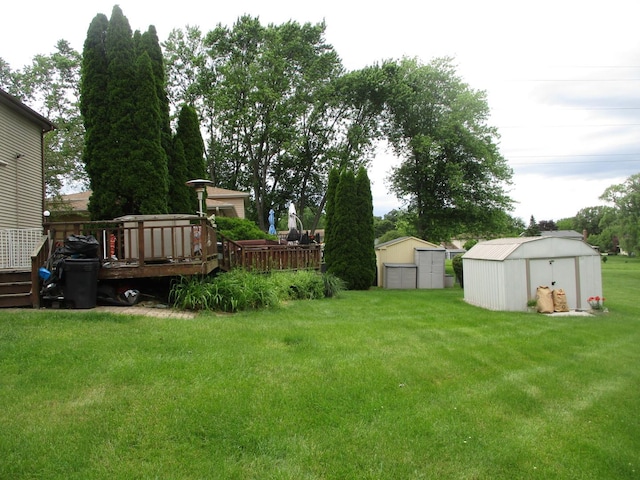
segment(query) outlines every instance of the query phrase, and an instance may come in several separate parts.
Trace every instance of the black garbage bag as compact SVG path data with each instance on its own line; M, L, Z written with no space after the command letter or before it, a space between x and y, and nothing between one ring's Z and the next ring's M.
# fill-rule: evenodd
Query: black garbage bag
M68 256L72 256L78 258L98 258L99 244L96 238L91 235L80 235L74 234L67 237L64 242L63 253Z

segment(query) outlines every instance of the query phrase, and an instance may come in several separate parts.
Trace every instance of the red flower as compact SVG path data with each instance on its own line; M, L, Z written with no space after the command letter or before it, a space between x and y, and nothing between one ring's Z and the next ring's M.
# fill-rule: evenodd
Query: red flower
M600 301L600 297L598 295L597 297L596 295L595 300L599 302Z

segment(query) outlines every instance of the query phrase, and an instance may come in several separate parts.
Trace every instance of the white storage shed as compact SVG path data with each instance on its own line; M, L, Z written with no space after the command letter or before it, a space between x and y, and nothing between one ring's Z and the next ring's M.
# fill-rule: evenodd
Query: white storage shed
M602 296L601 261L599 253L586 243L580 240L554 237L520 237L499 239L478 243L463 255L463 270L464 298L468 303L492 310L509 311L526 311L528 299L535 299L537 286L547 286L551 289L564 289L570 310L589 310L587 299L592 296Z

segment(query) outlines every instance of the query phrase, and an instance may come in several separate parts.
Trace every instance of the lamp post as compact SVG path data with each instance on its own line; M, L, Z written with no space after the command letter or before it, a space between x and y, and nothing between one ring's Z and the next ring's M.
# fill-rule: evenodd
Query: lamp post
M207 216L205 214L203 203L204 198L204 194L207 185L214 185L210 180L202 179L196 179L185 182L187 183L185 184L195 189L198 197L198 215L201 217Z

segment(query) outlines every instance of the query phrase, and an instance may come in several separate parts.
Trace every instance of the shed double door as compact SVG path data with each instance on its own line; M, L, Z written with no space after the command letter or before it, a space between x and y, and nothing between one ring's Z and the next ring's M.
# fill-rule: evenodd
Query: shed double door
M577 278L576 263L575 258L555 258L553 259L532 259L529 261L530 277L530 298L535 298L536 290L538 286L547 286L552 290L559 289L563 289L565 293L569 309L573 310L577 308Z
M439 289L444 288L445 268L445 250L425 249L416 249L415 254L415 262L417 266L417 289Z

